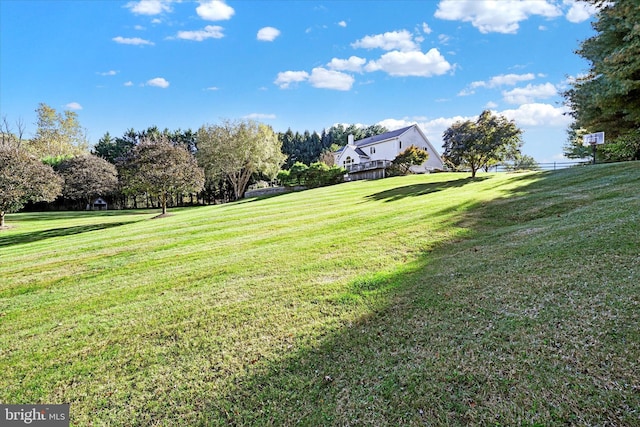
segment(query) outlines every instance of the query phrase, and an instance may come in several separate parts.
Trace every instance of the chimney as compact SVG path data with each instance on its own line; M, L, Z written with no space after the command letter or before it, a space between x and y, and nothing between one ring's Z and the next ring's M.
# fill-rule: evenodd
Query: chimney
M353 134L349 134L348 137L348 145L353 145L354 143L354 136Z

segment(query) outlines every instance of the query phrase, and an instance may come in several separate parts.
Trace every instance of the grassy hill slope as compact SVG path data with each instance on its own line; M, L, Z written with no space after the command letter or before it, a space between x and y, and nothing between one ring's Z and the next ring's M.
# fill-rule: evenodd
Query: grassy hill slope
M415 176L354 183L226 205L172 210L173 216L154 220L152 212L8 214L10 229L0 232L0 401L4 403L71 403L72 425L487 425L640 424L640 162L519 175L487 174L473 180L457 173Z

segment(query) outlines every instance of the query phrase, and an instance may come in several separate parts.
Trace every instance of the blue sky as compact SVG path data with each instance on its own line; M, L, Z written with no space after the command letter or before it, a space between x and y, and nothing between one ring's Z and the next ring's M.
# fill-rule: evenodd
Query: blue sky
M593 8L574 0L306 1L111 1L34 1L0 0L0 112L9 122L24 121L27 138L34 133L37 104L43 101L59 111L76 110L92 144L107 132L116 137L130 128L141 130L153 125L174 130L218 123L223 119L252 118L272 126L276 131L320 131L337 123L382 124L391 129L417 122L436 148L442 147L441 133L456 120L474 119L485 108L513 119L524 131L523 152L542 162L563 161L562 148L570 121L560 95L571 78L587 72L588 64L574 53L580 42L592 35Z

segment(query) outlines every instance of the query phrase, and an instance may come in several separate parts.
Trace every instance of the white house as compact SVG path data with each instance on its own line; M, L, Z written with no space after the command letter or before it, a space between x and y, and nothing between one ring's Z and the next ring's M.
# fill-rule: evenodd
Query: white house
M410 126L360 140L354 142L353 135L349 135L349 140L347 145L334 153L336 165L346 168L350 179L370 179L383 178L387 167L396 156L410 146L413 145L428 152L429 156L426 162L418 166L412 166L411 170L416 173L422 173L444 169L444 164L440 156L427 138L416 124Z

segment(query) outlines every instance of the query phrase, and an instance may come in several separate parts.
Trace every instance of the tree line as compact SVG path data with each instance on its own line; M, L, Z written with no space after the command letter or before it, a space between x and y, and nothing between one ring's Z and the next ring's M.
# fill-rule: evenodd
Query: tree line
M90 151L86 133L80 125L76 113L69 111L61 113L43 103L35 110L38 116L36 133L31 139L24 138L24 123L17 120L15 132L5 116L0 126L0 212L3 227L5 213L20 210L27 204L41 202L56 208L85 209L98 197L106 197L112 206L120 208L161 207L164 214L168 206L186 204L206 204L236 200L243 197L248 185L257 180L273 180L286 164L303 164L310 169L308 179L303 180L307 186L327 185L341 181L345 170L333 166L331 151L346 143L348 133L355 133L360 138L387 131L381 126L362 127L338 125L323 131L321 136L316 132L276 133L270 126L250 120L228 120L216 125L204 125L196 131L159 129L156 125L141 131L130 129L115 138L108 131Z
M25 139L23 125L17 121L17 132L12 132L7 120L3 119L0 143L0 213L17 211L29 203L46 202L58 208L87 208L97 196L107 197L111 205L120 208L159 207L164 215L168 206L225 202L242 198L250 183L260 180L272 181L276 177L281 184L314 187L334 184L342 181L346 171L335 164L333 152L347 144L348 136L353 134L356 141L388 131L382 126L335 125L319 134L315 131L275 133L270 126L250 120L228 120L216 125L203 125L197 131L160 129L154 126L141 131L130 129L120 136L113 137L107 132L89 152L86 136L73 112L58 113L44 103L38 106L38 127L33 139ZM521 133L514 123L486 111L481 114L477 122L456 123L444 133L444 159L452 169L471 170L473 177L478 169L506 159L516 159L520 157ZM428 157L427 151L411 146L397 156L390 165L387 176L408 174L412 165L422 164Z

